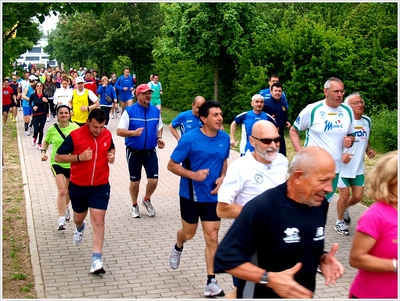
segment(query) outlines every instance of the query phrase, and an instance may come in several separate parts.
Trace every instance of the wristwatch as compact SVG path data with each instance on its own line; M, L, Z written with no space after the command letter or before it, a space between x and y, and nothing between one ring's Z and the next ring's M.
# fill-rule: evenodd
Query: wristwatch
M270 282L269 281L268 273L266 270L265 272L261 277L259 281L259 284L266 285Z

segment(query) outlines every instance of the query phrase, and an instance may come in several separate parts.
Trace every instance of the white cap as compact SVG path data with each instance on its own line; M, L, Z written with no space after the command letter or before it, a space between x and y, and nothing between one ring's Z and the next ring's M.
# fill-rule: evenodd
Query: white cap
M84 83L85 82L83 78L84 77L77 77L75 81L76 85L78 83Z
M263 99L264 101L264 97L260 94L256 94L252 96L252 101L256 99Z
M29 78L30 81L37 80L39 79L34 75L30 75Z

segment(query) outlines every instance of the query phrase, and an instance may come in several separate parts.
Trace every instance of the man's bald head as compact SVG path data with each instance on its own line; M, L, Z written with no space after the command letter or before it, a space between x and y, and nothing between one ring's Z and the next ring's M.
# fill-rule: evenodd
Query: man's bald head
M255 122L252 128L252 136L254 136L258 138L275 138L279 136L278 130L275 125L271 122L266 120L260 120L256 122Z
M315 146L310 146L301 149L295 156L292 161L289 168L289 174L292 175L295 171L300 170L307 176L312 172L316 170L316 166L328 166L333 167L333 171L335 171L335 163L332 157L325 149Z

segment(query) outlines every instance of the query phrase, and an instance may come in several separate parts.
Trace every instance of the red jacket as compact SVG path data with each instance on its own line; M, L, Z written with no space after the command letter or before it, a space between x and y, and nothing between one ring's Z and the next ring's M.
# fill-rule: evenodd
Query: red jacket
M73 162L71 163L70 178L71 182L80 186L97 186L107 184L109 181L109 175L108 152L109 150L114 148L111 132L105 128L97 138L90 132L87 123L80 128L75 130L70 133L73 143L73 152L70 154L80 154L90 147L93 152L92 159L87 161Z

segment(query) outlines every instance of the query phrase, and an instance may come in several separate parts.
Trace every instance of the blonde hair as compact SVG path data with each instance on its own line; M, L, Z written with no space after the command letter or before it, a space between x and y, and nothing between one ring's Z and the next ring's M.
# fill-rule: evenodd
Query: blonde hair
M366 181L366 187L367 191L366 196L370 199L375 202L382 201L388 203L397 202L397 197L390 192L390 186L397 185L398 181L398 151L396 150L388 153L381 158L371 171L367 174Z
M103 76L101 79L101 81L102 83L105 79L108 83L109 81L109 80L107 76Z

